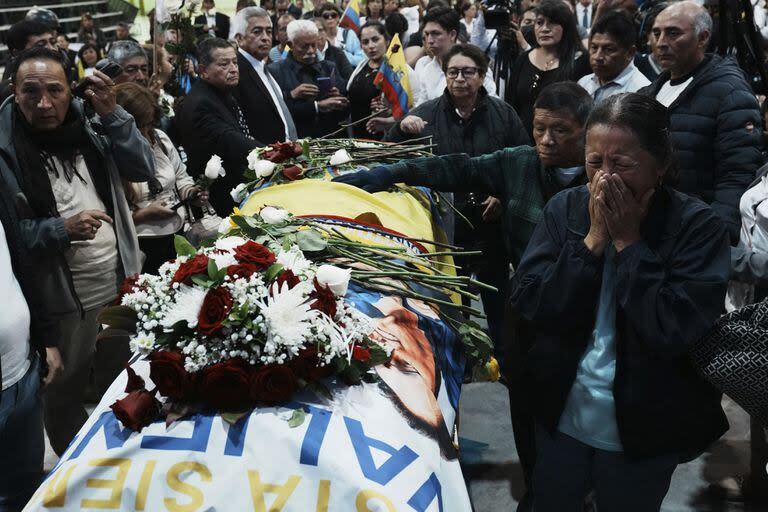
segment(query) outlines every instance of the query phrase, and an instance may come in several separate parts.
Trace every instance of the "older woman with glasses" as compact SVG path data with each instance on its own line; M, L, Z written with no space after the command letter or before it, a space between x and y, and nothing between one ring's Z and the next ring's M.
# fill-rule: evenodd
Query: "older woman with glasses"
M541 90L551 83L565 81L575 81L592 72L588 60L588 55L579 39L575 17L568 5L560 0L544 0L535 8L536 18L534 24L534 31L537 47L518 56L509 75L511 80L507 83L506 100L515 108L530 136L532 132L533 106Z
M357 66L365 57L361 47L360 42L355 32L347 28L343 28L339 29L339 25L341 14L340 8L331 2L326 2L321 5L318 11L319 15L318 17L322 19L328 41L330 44L343 50L347 58L352 66Z

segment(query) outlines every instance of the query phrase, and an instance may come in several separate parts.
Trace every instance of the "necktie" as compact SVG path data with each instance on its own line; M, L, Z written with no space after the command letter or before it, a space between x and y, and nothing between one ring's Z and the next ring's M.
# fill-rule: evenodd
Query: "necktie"
M296 128L290 112L283 98L283 96L273 77L272 78L268 71L265 67L264 73L267 78L267 85L272 90L285 119L289 140L297 140L297 135Z
M589 29L588 9L587 7L583 7L582 25L585 29Z
M252 139L249 128L246 121L243 113L239 105L234 98L230 98L232 110L236 118L241 131L245 136Z

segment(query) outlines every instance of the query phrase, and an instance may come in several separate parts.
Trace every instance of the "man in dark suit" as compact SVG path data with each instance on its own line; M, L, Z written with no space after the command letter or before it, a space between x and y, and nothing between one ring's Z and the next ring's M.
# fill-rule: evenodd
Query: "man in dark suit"
M345 86L334 64L328 60L318 61L317 51L318 41L318 29L313 21L305 20L297 20L290 23L287 28L291 50L285 60L270 64L268 68L282 89L285 101L294 119L299 137L319 137L337 130L340 122L346 118L349 106Z
M261 146L279 141L296 139L296 129L290 112L284 100L279 86L266 68L264 62L270 50L272 41L272 24L268 11L258 7L247 7L236 14L233 20L233 34L239 46L238 59L240 74L240 82L234 93L242 108L252 136Z
M201 26L198 33L202 34L206 33L212 36L224 39L229 39L230 24L230 20L228 16L215 10L215 0L203 0L202 7L203 14L195 18L195 25Z
M247 155L257 144L251 136L243 114L232 92L238 85L239 75L236 49L232 44L220 38L206 38L198 45L199 73L201 78L192 88L182 105L177 120L182 144L188 156L187 169L191 175L198 176L204 173L207 162L214 155L221 156L226 175L215 180L210 188L210 202L221 216L228 215L235 205L229 192L242 181L242 175L247 165Z

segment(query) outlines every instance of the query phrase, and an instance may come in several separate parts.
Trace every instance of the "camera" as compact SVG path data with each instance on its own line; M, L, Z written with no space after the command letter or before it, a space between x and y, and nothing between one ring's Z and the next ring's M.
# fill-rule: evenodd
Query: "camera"
M511 16L513 9L512 0L484 0L483 4L487 6L487 10L484 13L485 24L487 29L498 29L510 26Z

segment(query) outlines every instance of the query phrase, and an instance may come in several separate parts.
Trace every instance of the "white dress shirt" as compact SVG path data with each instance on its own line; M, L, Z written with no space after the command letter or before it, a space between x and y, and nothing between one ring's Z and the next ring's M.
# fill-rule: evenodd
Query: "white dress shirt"
M239 51L253 67L266 87L274 105L279 114L284 126L285 136L285 140L292 140L288 128L288 124L286 120L285 115L276 96L276 92L281 90L279 86L272 76L266 70L264 62L257 59L247 52L240 48Z
M447 83L446 78L441 66L435 57L424 56L417 61L414 69L421 83L422 93L422 102L440 97L443 93ZM489 95L497 97L496 91L496 87L490 67L485 76L483 84Z
M632 92L636 92L640 89L650 84L650 81L630 62L628 66L614 79L602 85L597 76L593 73L583 77L578 81L578 85L585 89L593 98L597 102L616 94Z
M216 36L214 28L212 28L216 26L216 19L215 14L217 13L213 9L205 12L206 24L209 28L208 34L214 37Z

